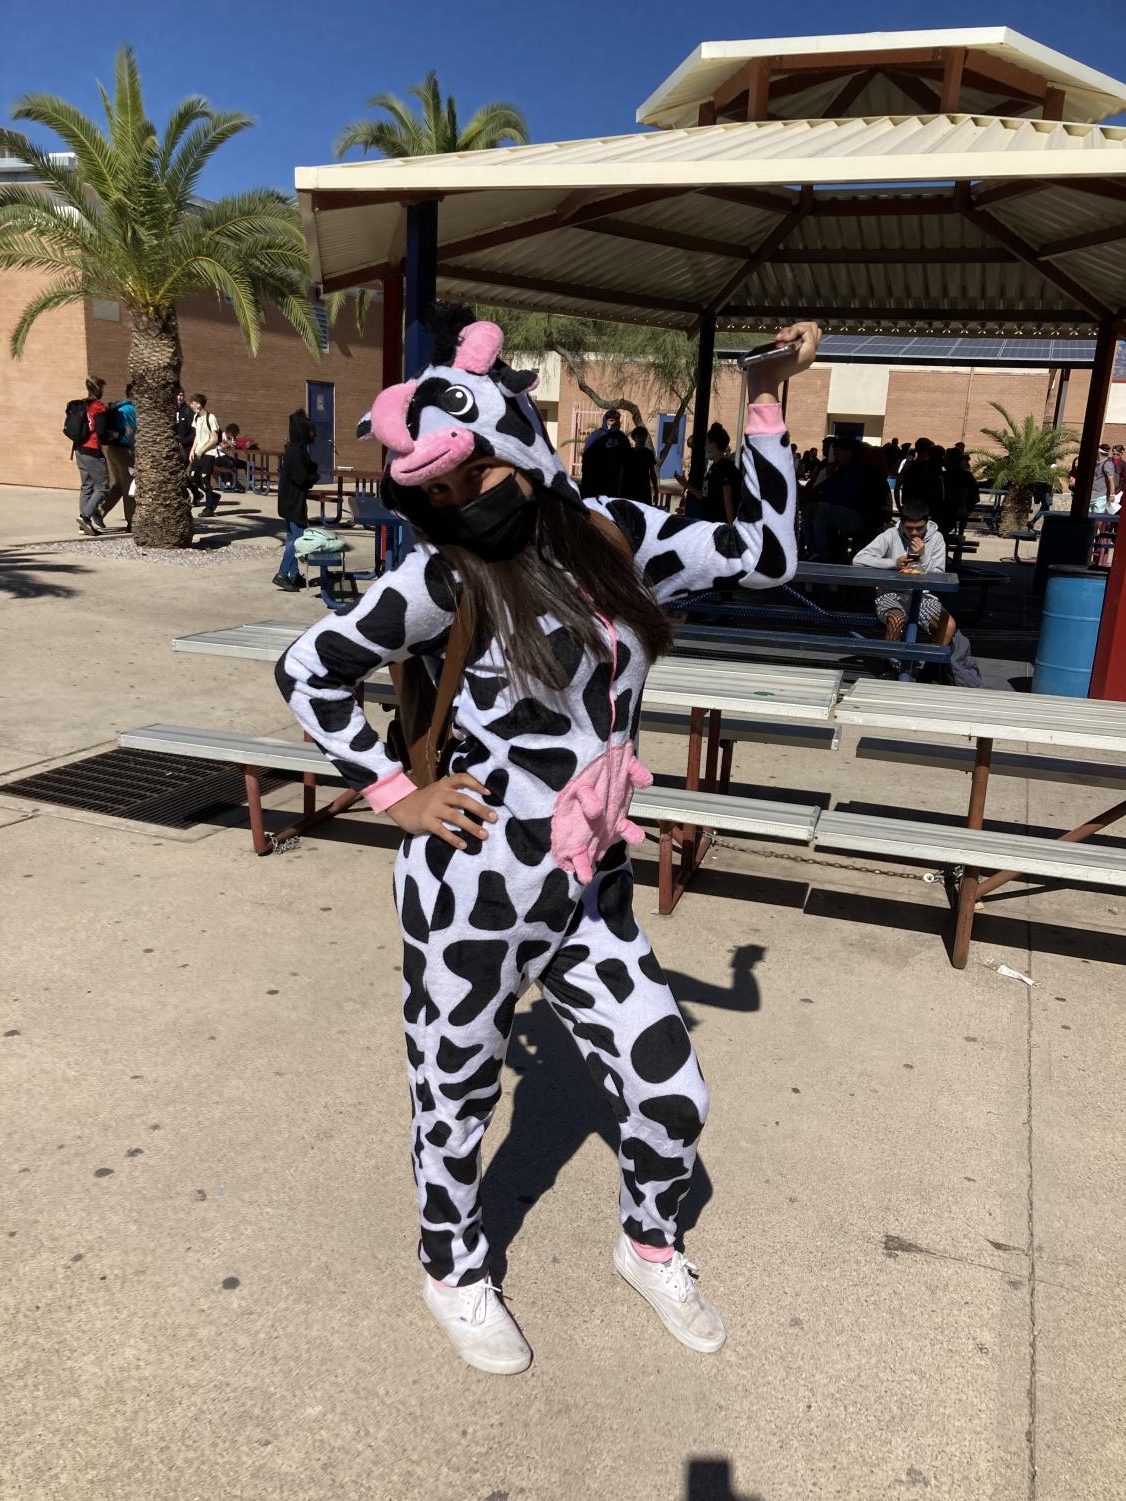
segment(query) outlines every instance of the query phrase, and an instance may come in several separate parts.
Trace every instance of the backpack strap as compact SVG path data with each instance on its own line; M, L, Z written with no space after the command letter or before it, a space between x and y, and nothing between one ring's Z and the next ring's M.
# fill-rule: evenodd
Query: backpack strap
M462 593L453 621L440 676L436 687L433 714L408 748L411 773L416 781L425 776L421 785L429 785L438 779L439 768L450 736L453 702L459 688L473 640L474 624L467 599Z

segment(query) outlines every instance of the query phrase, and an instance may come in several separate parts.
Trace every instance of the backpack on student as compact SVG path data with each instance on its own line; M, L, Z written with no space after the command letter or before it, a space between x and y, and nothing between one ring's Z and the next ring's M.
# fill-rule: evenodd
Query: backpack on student
M384 738L388 752L406 768L418 788L430 785L444 774L442 767L452 728L452 709L473 641L475 626L464 592L459 598L438 683L433 682L422 660L415 658L388 666L396 696L394 715ZM595 511L587 514L604 537L633 565L633 548L615 524Z
M119 403L108 403L105 421L105 435L104 442L116 446L129 447L129 438L124 418Z
M63 435L69 439L74 447L82 446L89 440L92 431L89 419L89 397L67 401L63 426Z

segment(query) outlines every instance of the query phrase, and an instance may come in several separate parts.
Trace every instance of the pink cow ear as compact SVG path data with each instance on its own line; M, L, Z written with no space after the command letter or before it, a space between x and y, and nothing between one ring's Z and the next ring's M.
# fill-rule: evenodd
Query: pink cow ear
M417 381L411 381L385 388L374 400L371 410L371 434L387 448L399 454L408 454L413 451L415 445L407 426L407 417L411 400L417 388Z
M503 331L494 322L478 321L467 326L461 333L452 367L483 376L491 370L502 350L504 338Z

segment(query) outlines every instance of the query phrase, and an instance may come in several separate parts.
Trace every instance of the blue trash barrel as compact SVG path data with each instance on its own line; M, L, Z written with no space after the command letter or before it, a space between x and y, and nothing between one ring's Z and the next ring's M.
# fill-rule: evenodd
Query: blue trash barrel
M1085 698L1088 694L1106 586L1106 574L1084 568L1055 566L1050 570L1041 622L1041 627L1031 692L1051 695Z

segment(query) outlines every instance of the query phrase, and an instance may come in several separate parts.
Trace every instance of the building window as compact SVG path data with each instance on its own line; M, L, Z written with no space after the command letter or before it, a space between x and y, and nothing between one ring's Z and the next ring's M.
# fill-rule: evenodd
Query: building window
M103 321L120 322L121 318L120 302L113 299L93 299L91 306L92 316L96 319Z
M322 353L327 354L330 350L330 338L328 314L325 308L318 304L311 304L311 312L320 334L320 348Z

